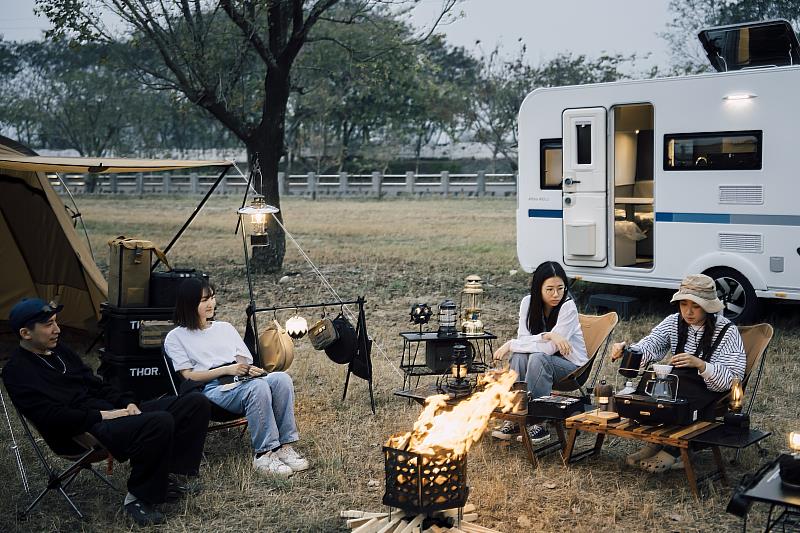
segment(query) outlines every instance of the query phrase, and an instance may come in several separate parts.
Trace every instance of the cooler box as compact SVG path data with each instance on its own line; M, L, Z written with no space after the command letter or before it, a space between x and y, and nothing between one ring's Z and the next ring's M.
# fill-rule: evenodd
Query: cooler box
M108 383L120 390L132 392L136 398L137 402L174 394L165 363L159 348L154 355L117 355L101 347L100 352L100 364L98 371L104 382Z
M156 343L156 337L163 337L172 328L171 321L173 317L174 309L170 307L166 308L120 308L104 302L101 306L101 324L104 334L106 351L116 354L156 356L160 354L161 342Z

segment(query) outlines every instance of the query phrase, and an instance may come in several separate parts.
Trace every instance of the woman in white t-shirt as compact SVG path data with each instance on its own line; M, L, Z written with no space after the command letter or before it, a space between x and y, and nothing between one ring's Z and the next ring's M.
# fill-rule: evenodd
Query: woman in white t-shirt
M255 454L254 467L258 472L287 477L295 472L307 469L310 464L290 445L299 439L294 413L294 389L291 377L284 372L267 373L262 369L253 365L252 355L236 330L230 323L212 320L216 304L213 288L204 280L190 278L183 282L178 289L175 313L176 328L168 333L164 347L176 370L186 379L204 383L203 393L214 403L231 412L244 415L248 420L248 425ZM232 388L219 382L222 376L236 376L257 378L239 382Z
M494 359L499 360L510 354L509 367L518 373L518 379L527 383L527 388L531 399L551 394L553 383L565 377L588 361L584 340L575 303L567 293L568 281L566 274L559 263L548 261L539 265L533 275L530 294L524 297L520 305L518 332L517 338L509 340L494 353ZM527 428L533 444L549 441L550 433L543 424L533 424ZM520 430L514 423L506 422L501 428L492 432L493 437L507 440Z

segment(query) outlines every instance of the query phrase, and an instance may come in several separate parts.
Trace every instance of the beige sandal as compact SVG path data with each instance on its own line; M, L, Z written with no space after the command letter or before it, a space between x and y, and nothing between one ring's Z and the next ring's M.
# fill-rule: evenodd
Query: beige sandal
M643 460L639 463L642 470L652 473L662 473L671 470L683 469L684 467L682 460L673 456L666 451L662 450L649 459Z
M652 457L662 450L663 446L653 443L647 443L646 445L636 452L629 454L626 458L626 464L630 466L637 466L641 461Z

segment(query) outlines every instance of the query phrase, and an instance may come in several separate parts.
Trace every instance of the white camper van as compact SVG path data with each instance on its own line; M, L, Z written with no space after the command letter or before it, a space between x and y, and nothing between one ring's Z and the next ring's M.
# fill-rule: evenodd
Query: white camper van
M686 273L706 273L715 279L729 317L746 321L753 317L758 298L800 299L800 47L791 26L785 20L712 28L699 35L717 73L690 76L539 89L526 96L519 113L519 172L517 226L517 252L522 267L530 273L541 261L562 259L568 274L584 281L675 289Z

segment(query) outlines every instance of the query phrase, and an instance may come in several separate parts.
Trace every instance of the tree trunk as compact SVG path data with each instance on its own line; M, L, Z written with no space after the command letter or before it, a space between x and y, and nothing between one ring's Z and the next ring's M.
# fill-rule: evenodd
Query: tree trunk
M250 161L257 160L262 174L262 182L255 176L253 183L254 188L264 196L267 204L280 208L278 181L279 164L284 150L284 133L286 109L289 92L289 78L276 72L269 72L266 82L266 99L262 124L245 143ZM253 248L251 264L255 272L279 272L282 268L285 252L286 241L284 231L273 221L268 227L269 246ZM275 215L283 222L282 211Z

